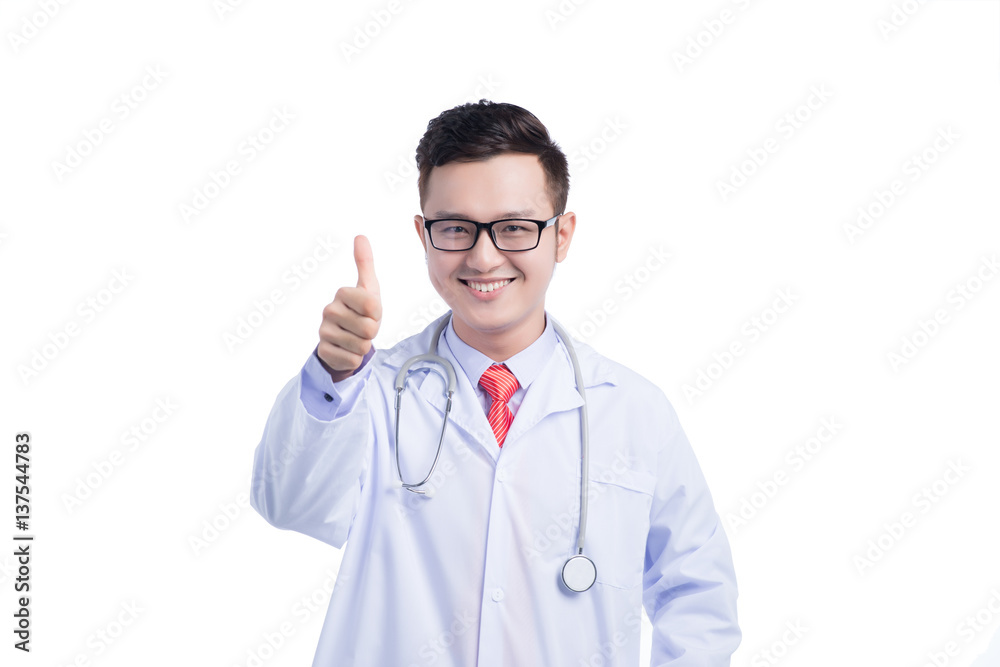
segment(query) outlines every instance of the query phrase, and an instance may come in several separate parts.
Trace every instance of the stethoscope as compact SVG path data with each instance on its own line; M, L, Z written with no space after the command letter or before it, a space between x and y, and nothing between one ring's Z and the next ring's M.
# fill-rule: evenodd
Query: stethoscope
M396 485L412 492L433 497L433 487L421 490L434 473L440 454L456 387L456 376L454 368L450 361L437 355L437 342L452 316L449 312L437 327L432 337L428 353L412 357L401 366L395 380L395 424L396 464L399 480ZM410 366L420 362L435 363L444 368L447 375L442 374L438 368L428 367L428 369L438 373L447 384L447 402L436 454L428 475L418 484L403 483L399 460L400 439L399 432L401 398ZM583 554L587 515L587 493L589 441L588 434L587 407L583 379L576 353L568 335L553 318L552 323L568 351L573 367L577 390L584 401L581 410L582 453L579 533L577 545L578 552L567 560L562 569L562 581L569 590L579 593L588 590L596 581L596 566L590 558Z

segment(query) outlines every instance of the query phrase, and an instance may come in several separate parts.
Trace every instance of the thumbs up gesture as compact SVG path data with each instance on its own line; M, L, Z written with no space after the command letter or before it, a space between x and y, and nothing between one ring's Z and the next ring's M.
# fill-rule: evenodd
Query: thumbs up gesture
M333 301L324 307L322 323L319 332L320 340L317 353L335 383L348 377L361 365L364 356L371 348L372 342L379 329L382 313L379 286L374 269L372 251L368 240L364 235L355 236L354 255L358 273L357 287L341 287L337 292Z

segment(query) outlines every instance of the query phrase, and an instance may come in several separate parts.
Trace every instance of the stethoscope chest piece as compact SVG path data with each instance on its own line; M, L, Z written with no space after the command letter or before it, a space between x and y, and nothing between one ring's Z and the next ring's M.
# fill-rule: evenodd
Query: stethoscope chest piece
M562 570L562 579L567 588L575 592L582 592L587 590L596 582L596 566L586 555L578 554L568 559Z

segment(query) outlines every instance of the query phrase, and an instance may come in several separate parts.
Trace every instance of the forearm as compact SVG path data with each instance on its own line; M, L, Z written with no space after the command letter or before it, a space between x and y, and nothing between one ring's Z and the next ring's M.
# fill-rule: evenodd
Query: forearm
M255 451L250 503L272 525L305 533L339 548L344 542L359 501L361 488L371 454L371 437L370 418L362 386L347 411L330 420L318 419L307 410L301 398L303 377L301 373L282 389L268 418L262 438Z

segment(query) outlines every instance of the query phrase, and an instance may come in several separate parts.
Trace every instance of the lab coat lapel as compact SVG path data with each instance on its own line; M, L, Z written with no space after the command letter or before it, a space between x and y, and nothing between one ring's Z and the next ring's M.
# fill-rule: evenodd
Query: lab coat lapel
M550 414L579 408L585 402L577 389L572 363L560 336L560 342L542 370L529 387L511 425L506 441L513 442ZM580 365L585 389L607 382L618 384L613 371L602 358L598 357L589 346L577 343L574 346Z
M453 398L449 419L456 426L463 430L467 438L478 442L495 461L500 453L486 414L466 374L456 360L443 350L438 351L455 366L456 378L456 394ZM443 419L447 405L447 400L444 382L427 374L420 382L419 390L425 401L438 410Z

